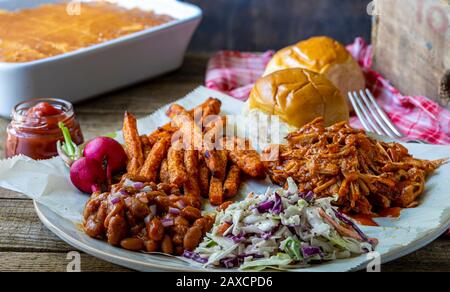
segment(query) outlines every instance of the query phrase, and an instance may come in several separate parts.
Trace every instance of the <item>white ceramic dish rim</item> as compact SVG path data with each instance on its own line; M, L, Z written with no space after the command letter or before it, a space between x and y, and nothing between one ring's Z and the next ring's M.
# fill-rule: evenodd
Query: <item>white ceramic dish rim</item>
M68 220L61 217L46 207L34 201L34 207L39 218L47 228L48 228L61 239L72 246L95 257L135 270L148 270L153 269L156 271L208 272L240 272L236 268L231 270L208 268L201 268L194 266L190 266L186 264L185 268L178 268L166 265L158 265L147 262L132 259L128 257L106 252L76 239L65 231L65 227L60 223L60 219L73 226L73 231L78 232L75 225ZM400 258L416 251L426 246L443 234L446 230L450 228L450 215L443 224L439 227L429 231L416 240L405 246L400 246L382 255L381 260L381 265ZM356 271L365 269L369 261L367 261L350 271ZM133 253L120 248L109 246L111 249L127 253ZM51 220L49 215L59 217L59 220ZM139 254L144 256L153 257L153 255L146 255L140 252ZM302 272L300 269L292 272Z
M121 45L127 42L138 40L144 36L164 31L174 27L202 17L203 13L199 7L190 3L180 2L173 0L151 0L160 5L173 5L186 8L192 10L192 15L182 18L175 18L175 20L144 30L94 45L47 58L26 62L17 62L13 63L9 62L0 62L0 69L17 68L36 66L63 60L73 57L86 55L96 51L106 49L114 46ZM82 1L86 3L91 1Z

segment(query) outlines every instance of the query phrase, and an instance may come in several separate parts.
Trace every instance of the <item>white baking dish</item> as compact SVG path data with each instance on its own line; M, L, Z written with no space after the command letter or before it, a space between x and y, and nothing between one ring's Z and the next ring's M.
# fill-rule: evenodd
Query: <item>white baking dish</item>
M194 32L201 20L202 12L197 6L172 0L115 0L119 5L129 8L136 7L146 10L151 9L158 13L170 15L177 20L133 34L79 50L48 58L25 63L0 63L0 116L9 117L12 108L18 103L31 98L42 97L60 98L75 102L126 86L176 69L181 66L187 47ZM54 0L47 1L41 0L0 0L0 9L15 10L36 6L44 3L65 2Z

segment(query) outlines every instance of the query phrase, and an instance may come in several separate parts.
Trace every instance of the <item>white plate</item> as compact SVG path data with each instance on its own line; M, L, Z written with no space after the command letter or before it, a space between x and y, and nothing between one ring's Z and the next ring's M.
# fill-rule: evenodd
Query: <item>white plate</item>
M211 269L206 269L196 266L192 266L188 263L174 258L161 255L152 255L141 253L128 251L121 248L114 247L103 241L92 239L83 232L80 227L53 212L48 208L34 201L35 210L38 216L45 226L65 242L78 249L91 255L115 264L139 271L183 271L187 272L191 271L213 272L224 271L228 272L237 270ZM450 219L437 229L431 230L426 234L409 245L397 248L386 254L381 254L381 262L386 263L392 261L416 251L432 242L444 233L450 226ZM360 270L365 269L366 265L365 263L352 270ZM323 267L333 263L324 263L319 266ZM365 258L365 255L360 256Z
M77 248L99 258L130 268L142 271L225 271L221 269L207 269L183 259L158 255L133 252L111 246L105 242L88 237L74 222L81 222L83 208L88 197L75 190L68 178L68 170L59 158L46 161L34 161L21 156L0 162L0 186L23 193L36 200L35 207L40 218L46 226L62 239ZM413 209L404 209L399 219L381 218L375 219L382 227L361 227L369 236L377 238L380 242L376 250L380 255L381 263L391 261L419 249L432 241L444 232L450 225L450 164L446 164L427 180L425 192L418 207ZM219 93L201 87L177 102L189 109L209 97L221 98L223 114L239 114L244 106L241 102ZM369 261L366 254L357 257L319 264L294 271L343 271L363 269ZM408 144L407 146L415 157L426 159L450 157L450 147ZM165 107L149 116L139 120L138 127L140 132L149 133L168 120L165 114ZM264 192L269 182L246 180L243 185L238 200L250 191ZM255 126L247 121L241 125Z

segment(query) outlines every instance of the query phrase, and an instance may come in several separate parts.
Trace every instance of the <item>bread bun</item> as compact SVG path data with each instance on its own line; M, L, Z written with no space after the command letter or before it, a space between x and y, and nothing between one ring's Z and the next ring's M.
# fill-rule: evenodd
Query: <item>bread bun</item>
M314 72L324 74L340 91L346 98L348 92L365 88L365 79L362 71L360 67L343 45L336 41L328 37L314 37L283 49L276 53L267 66L264 76L279 70L293 68L301 68L308 69Z
M324 117L325 125L331 125L338 122L349 120L349 111L348 106L344 97L334 85L322 75L305 69L294 68L275 72L259 79L252 90L248 102L248 110L258 110L271 115L278 115L281 120L294 127L300 127L320 116Z

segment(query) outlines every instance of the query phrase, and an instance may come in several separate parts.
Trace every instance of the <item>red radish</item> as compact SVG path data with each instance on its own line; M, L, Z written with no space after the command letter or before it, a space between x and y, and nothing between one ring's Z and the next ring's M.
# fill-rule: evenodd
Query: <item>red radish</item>
M75 186L81 191L88 194L93 192L102 191L102 187L106 184L105 172L100 162L92 158L82 157L73 163L70 169L70 177L73 184Z
M113 139L108 137L97 137L89 142L85 147L83 153L84 157L90 158L96 160L101 163L106 170L106 175L109 182L110 182L113 174L125 168L127 163L127 156L124 149L120 143Z

